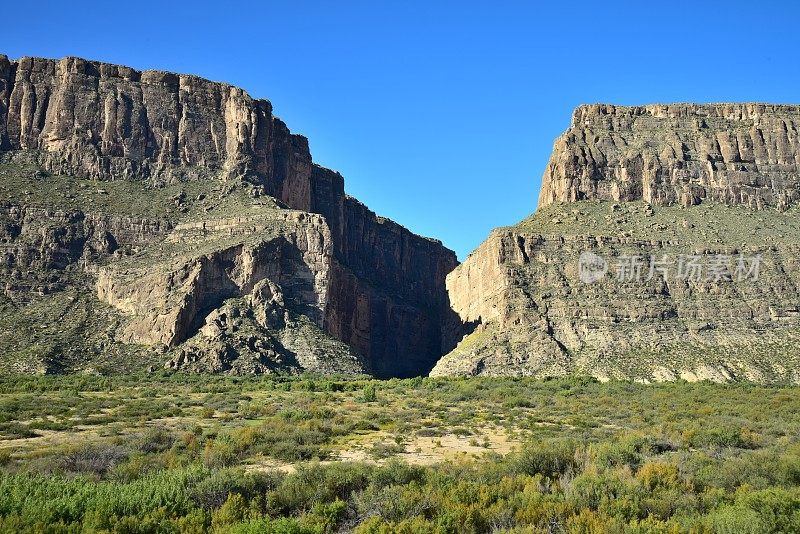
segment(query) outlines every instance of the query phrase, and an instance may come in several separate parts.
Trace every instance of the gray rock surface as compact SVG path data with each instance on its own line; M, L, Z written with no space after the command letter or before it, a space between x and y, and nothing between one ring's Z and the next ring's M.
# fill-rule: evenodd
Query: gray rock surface
M618 106L600 104L583 106L575 110L570 128L556 140L552 154L543 177L538 205L594 199L620 201L642 200L655 205L695 205L707 200L759 209L769 207L784 209L800 200L800 106L767 104L681 104L634 106Z
M7 210L29 213L42 209L84 219L124 220L133 210L149 212L148 223L162 229L161 237L182 220L201 221L206 215L186 210L208 210L207 219L232 216L214 205L225 202L233 187L245 187L253 199L266 195L276 198L281 206L322 215L329 230L329 270L324 312L320 312L320 328L361 354L375 373L382 376L405 376L428 372L441 353L444 340L440 326L449 313L443 278L457 263L454 253L437 241L414 235L402 226L380 217L344 192L344 181L340 174L313 164L306 138L294 134L273 114L270 102L252 98L240 88L187 75L134 69L76 58L58 60L31 58L12 60L0 55L0 150L10 162L2 182ZM65 177L91 182L94 197L61 188L64 197L38 198L14 173L13 165L30 161L46 179L33 184L54 191ZM78 227L66 220L61 227L51 227L54 240L70 240L66 250L57 245L44 255L62 258L53 268L71 267L95 239L81 234L74 239L66 237ZM29 251L9 262L15 266L36 247L15 233L12 246ZM118 196L121 189L126 194L146 190L135 210ZM125 237L112 231L90 228L90 235L127 243ZM161 191L175 190L174 206L164 206ZM97 270L90 260L107 261L100 255L81 264L89 271ZM138 190L112 185L120 182L137 185ZM17 277L35 279L37 272L26 272Z
M763 382L800 382L800 208L796 207L800 189L800 107L765 104L675 105L629 106L587 105L576 109L570 129L557 140L544 176L537 213L514 227L498 229L446 278L451 305L468 329L455 330L460 343L437 363L432 375L520 375L549 376L576 373L646 381L675 379L748 380ZM727 258L727 276L720 279L682 279L676 276L680 259L695 256L707 271L716 258ZM588 284L580 278L579 263L582 253L592 253L608 271L598 280ZM762 258L758 280L734 278L737 257ZM642 277L617 279L631 258L640 258ZM666 255L669 266L666 278L658 272L648 279L650 262L661 262Z

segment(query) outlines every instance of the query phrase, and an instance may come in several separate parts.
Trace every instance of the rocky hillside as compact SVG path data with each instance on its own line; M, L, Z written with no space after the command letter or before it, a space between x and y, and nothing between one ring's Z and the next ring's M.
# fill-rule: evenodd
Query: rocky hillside
M571 128L557 140L544 176L539 208L534 215L514 227L498 229L446 279L453 308L474 330L437 364L432 374L553 375L572 373L644 380L691 379L777 381L800 382L800 209L796 206L800 184L800 107L745 104L739 105L678 105L637 107L585 106L576 110Z
M428 372L445 345L441 324L452 324L443 278L457 264L454 254L439 242L414 235L396 223L379 217L345 193L341 175L313 164L306 139L293 133L273 114L269 101L250 98L242 89L188 75L134 69L75 58L10 60L0 55L0 248L5 286L0 335L4 368L50 371L146 362L173 367L238 372L265 372L276 369L374 373L380 376L405 376Z

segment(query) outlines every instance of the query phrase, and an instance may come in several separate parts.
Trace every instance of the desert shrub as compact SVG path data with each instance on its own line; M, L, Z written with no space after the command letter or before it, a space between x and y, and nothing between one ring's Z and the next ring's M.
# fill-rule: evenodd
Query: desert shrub
M537 488L538 484L528 484L523 491L512 496L509 505L514 511L514 521L520 525L534 527L545 531L552 530L559 525L563 525L575 512L572 504L565 501L563 495L541 493Z
M695 485L701 488L719 487L731 492L744 483L756 489L763 489L775 485L791 485L792 469L781 462L781 456L775 451L763 450L761 451L749 451L739 456L728 456L721 458L716 458L708 456L696 455L689 457L687 466L693 469L692 478Z
M373 486L362 492L356 498L356 507L360 517L368 517L377 516L388 522L396 522L430 513L435 506L434 497L429 487L420 485L412 480L411 484L381 487Z
M11 422L9 423L0 423L0 435L7 439L21 439L35 437L39 435L28 426L15 422Z
M663 488L674 488L678 486L679 482L679 475L677 465L658 461L654 461L643 464L636 474L636 478L649 490L652 491Z
M212 527L217 531L222 531L226 530L235 524L240 523L247 518L248 512L248 508L247 503L243 496L237 493L230 493L227 497L223 504L212 514Z
M301 510L309 510L315 503L324 502L331 502L337 499L348 501L354 492L366 488L369 483L373 467L362 464L337 463L324 466L312 463L299 466L297 471L286 476L275 490L267 493L267 508L271 515L285 515Z
M208 467L226 467L234 465L240 456L233 443L227 440L221 439L212 439L207 441L203 453L203 462Z
M327 452L319 446L327 442L328 438L324 433L314 430L298 429L287 435L281 436L276 440L271 439L267 442L269 446L263 450L271 456L284 461L297 461L315 459L313 458L323 459L327 456Z
M367 384L362 391L361 400L364 402L373 402L377 401L377 395L375 386L372 384Z
M359 419L359 420L351 422L348 426L346 433L361 431L376 431L380 429L374 422L364 419Z
M410 465L404 462L392 459L382 466L376 469L371 473L370 482L372 486L380 488L392 485L406 485L412 482L424 482L428 471L424 467Z
M606 472L598 474L590 473L583 473L575 477L571 482L566 493L568 499L577 510L588 509L601 512L613 517L618 516L623 517L626 521L639 517L641 508L640 503L643 493L640 487L631 481L613 473Z
M416 431L416 435L420 437L439 437L443 436L447 433L445 430L438 428L423 428Z
M643 460L651 451L651 445L649 440L643 436L637 435L626 435L614 441L605 441L594 444L590 447L590 454L593 455L596 462L599 466L606 468L625 466L635 469L641 464Z
M158 419L178 416L182 414L181 408L175 406L173 402L163 399L146 399L136 399L122 405L116 415L118 418L126 420L149 419Z
M336 498L334 501L329 503L321 502L316 503L312 506L311 511L300 518L300 526L308 532L334 532L337 525L346 517L348 510L348 506L346 502Z
M520 452L513 456L511 465L516 472L531 475L541 474L548 477L555 478L575 469L576 465L575 455L576 451L576 444L573 440L555 439L546 441L527 443Z
M373 445L369 451L369 454L376 459L384 459L405 452L405 448L402 444L392 443L378 442Z
M0 500L0 516L18 515L26 525L41 524L45 525L62 523L67 524L86 521L96 525L109 524L114 517L140 517L140 521L149 514L154 514L161 510L165 513L183 515L191 511L185 494L188 472L165 471L125 484L107 481L98 482L86 477L65 477L24 474L0 476L0 493L4 498ZM27 527L19 530L29 531L34 529Z
M223 505L230 494L238 494L249 500L256 496L273 490L279 485L284 475L277 472L257 473L246 473L238 469L224 469L212 471L209 475L199 480L189 491L189 497L195 505L207 510L216 509Z
M239 450L249 450L249 452L265 454L284 461L297 461L315 459L324 459L328 453L323 447L329 440L335 429L330 422L325 422L317 420L303 420L299 422L288 423L278 418L272 418L265 421L259 426L246 431L241 431L240 438L247 437L249 432L249 444L243 448L244 442L240 442Z
M272 415L274 412L274 407L270 405L266 405L262 403L250 402L242 402L238 408L238 414L245 419L256 419L263 416Z
M286 517L282 518L261 518L249 520L233 526L228 530L232 534L318 534L320 531L310 526L303 525L299 519L294 517Z
M741 491L736 494L736 506L745 507L758 513L762 524L766 531L783 532L800 532L800 489L795 487L790 489L774 488L757 491Z
M114 445L86 445L68 452L63 455L59 463L61 468L68 472L92 474L98 476L102 476L117 465L127 460L131 452L126 448Z
M54 421L47 419L39 419L41 420L33 421L28 424L28 428L32 430L38 429L42 430L55 431L63 431L71 429L74 426L72 422L58 421Z
M147 474L155 472L166 467L161 456L147 455L139 453L131 456L126 461L122 461L110 468L107 477L112 480L120 482L131 482L138 479Z
M162 452L171 448L175 442L175 436L164 427L159 426L146 429L144 433L137 437L135 444L137 449L145 453Z
M781 458L779 466L787 483L794 486L800 486L800 456L795 451L786 455Z
M693 431L687 436L687 440L689 447L696 448L708 447L723 448L753 448L755 444L750 436L740 427L733 425L718 426L702 427Z
M743 506L725 506L711 512L708 516L705 522L708 529L716 534L762 534L769 531L762 519L756 511Z

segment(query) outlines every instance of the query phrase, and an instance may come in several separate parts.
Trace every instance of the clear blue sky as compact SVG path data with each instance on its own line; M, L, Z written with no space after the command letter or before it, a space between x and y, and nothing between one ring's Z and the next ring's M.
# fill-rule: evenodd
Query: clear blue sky
M241 86L253 96L270 99L278 116L295 132L308 136L315 161L343 173L348 192L379 212L422 234L439 238L463 259L495 227L514 223L535 210L540 180L555 138L568 126L573 108L582 103L606 102L621 104L686 101L760 101L799 103L800 9L795 2L567 2L407 2L287 1L258 3L141 1L115 3L9 1L4 4L0 51L12 57L74 55L133 66L191 73Z

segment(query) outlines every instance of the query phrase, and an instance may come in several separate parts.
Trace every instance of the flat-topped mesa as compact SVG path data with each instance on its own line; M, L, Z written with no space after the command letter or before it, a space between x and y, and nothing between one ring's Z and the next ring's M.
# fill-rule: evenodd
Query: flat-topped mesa
M294 209L323 214L330 229L335 263L331 268L331 296L324 314L325 330L365 355L375 373L384 376L406 376L424 373L432 367L442 351L441 318L449 313L443 277L458 264L454 253L436 241L420 237L399 225L379 217L344 192L344 179L337 173L313 164L306 137L292 134L283 122L274 116L268 100L252 99L243 89L193 76L159 71L138 71L128 67L69 57L59 60L26 57L13 61L0 54L0 152L25 152L32 155L39 166L52 174L104 180L140 180L157 187L191 181L244 179Z
M776 207L783 210L800 200L800 106L748 103L735 104L678 104L638 106L586 105L575 110L570 128L557 139L542 180L539 207L553 203L595 199L619 201L642 200L655 205L695 205L707 199L730 205L742 205L754 208Z
M139 71L126 67L70 57L59 60L26 57L13 62L0 55L0 150L39 150L41 164L50 172L106 180L137 178L159 183L217 175L223 178L252 174L267 178L270 193L302 209L309 207L311 163L306 139L289 133L285 125L273 115L269 101L252 99L243 89L193 76L152 70ZM291 184L285 183L286 177L301 174L303 179Z

